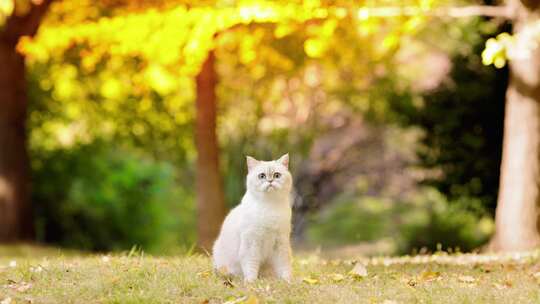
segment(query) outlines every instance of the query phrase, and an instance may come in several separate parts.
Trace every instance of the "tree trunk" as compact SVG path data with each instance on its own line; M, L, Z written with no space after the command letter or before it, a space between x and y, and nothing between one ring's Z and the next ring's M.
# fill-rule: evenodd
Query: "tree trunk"
M24 58L15 51L15 45L9 41L1 40L0 45L0 66L2 70L0 74L0 196L0 242L6 242L31 238L33 233L33 221L30 203L28 199L29 187L29 161L26 146L26 131L25 126L27 105Z
M218 234L226 212L223 188L219 167L219 152L216 131L216 95L215 91L217 83L217 77L214 65L215 57L213 52L210 52L199 74L196 79L197 89L196 112L196 127L195 131L197 152L198 152L196 171L197 209L197 222L198 246L204 250L210 250L213 243Z
M25 70L24 57L16 51L16 46L20 37L25 36L33 36L37 31L43 17L54 0L45 0L30 4L30 8L25 15L13 14L7 19L0 31L0 167L0 242L7 242L32 239L34 234L32 210L29 198L29 160L26 143L26 127L27 105Z
M536 48L526 56L510 59L510 80L506 96L506 104L502 161L499 193L496 214L496 232L487 249L494 251L515 251L532 249L540 245L539 225L540 181L540 50ZM516 51L521 52L533 44L529 37L521 34L534 22L539 21L536 9L537 5L530 6L524 1L517 4L517 18L514 24L514 33L517 38Z

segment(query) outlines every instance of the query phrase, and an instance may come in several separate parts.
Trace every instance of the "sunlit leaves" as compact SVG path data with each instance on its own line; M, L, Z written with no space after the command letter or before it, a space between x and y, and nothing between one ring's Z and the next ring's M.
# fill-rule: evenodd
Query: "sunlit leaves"
M345 103L360 99L367 107L355 105L355 109L383 111L384 105L379 98L370 98L365 91L382 73L375 77L373 65L383 66L404 35L412 35L422 28L425 20L422 16L400 18L389 22L374 18L356 18L357 6L342 6L316 1L293 2L239 1L233 6L194 6L173 5L154 9L136 10L115 8L105 9L101 2L93 6L90 0L76 1L66 0L51 7L51 13L34 39L22 38L17 49L26 55L29 66L47 69L42 75L49 75L39 80L42 89L51 93L54 111L68 121L61 121L82 133L133 136L138 142L149 139L160 143L159 148L185 146L189 151L192 144L189 136L183 137L179 131L188 132L193 116L192 103L195 97L193 77L197 74L209 51L215 49L222 78L218 92L222 108L220 113L229 118L220 126L220 130L235 130L239 121L250 119L258 124L258 129L268 133L304 123L313 117L314 109L324 102L317 110L335 113ZM57 137L65 133L57 120L50 132L37 134L33 138ZM65 104L76 103L79 115L67 114ZM273 115L256 121L254 113L271 113ZM344 90L354 88L354 94ZM77 129L71 125L77 119ZM316 86L325 87L324 93ZM324 71L325 64L332 68ZM236 109L238 118L232 114ZM384 66L376 71L385 71ZM248 107L252 112L245 114Z
M215 8L211 7L197 7L189 9L181 6L164 11L151 10L140 13L116 16L73 25L63 25L45 26L34 41L23 39L19 46L19 50L27 55L30 60L44 61L53 56L60 56L75 44L86 45L89 51L98 45L107 46L108 54L115 56L135 56L167 66L180 64L179 73L192 76L196 74L208 51L214 47L214 39L217 34L239 24L262 23L277 23L275 34L278 39L290 34L296 27L291 23L300 23L310 20L322 19L321 23L308 26L308 32L313 32L303 45L307 55L314 58L323 56L330 42L338 23L347 13L346 8L336 7L327 8L321 5L319 1L307 1L303 5L293 4L281 5L263 1L244 1L236 7ZM248 35L243 43L242 60L248 64L256 56L252 46L256 41ZM423 22L422 17L415 17L406 22L405 32L414 32ZM359 21L370 33L377 22L371 19L364 21L361 15ZM396 35L382 42L385 49L390 49L396 45ZM92 57L86 64L90 67L97 59ZM84 56L92 56L90 51Z
M508 33L502 33L493 38L487 39L484 51L482 53L482 61L484 65L489 65L493 64L496 68L501 68L505 66L507 60L517 59L528 60L533 56L533 51L539 47L540 47L540 21L532 22L523 26L518 33L511 35Z
M317 58L322 57L327 45L325 41L321 39L313 38L309 38L311 39L306 40L304 44L304 49L307 55L313 58Z
M391 50L396 48L398 46L400 39L398 38L400 37L395 34L390 34L383 39L382 44L382 50L385 51Z
M404 23L402 28L403 32L411 34L411 33L415 33L417 31L426 23L426 17L424 16L414 16L408 20Z
M306 53L309 57L315 58L319 58L323 56L329 46L329 43L331 43L331 39L338 24L337 19L329 18L320 25L313 26L308 28L308 32L310 31L316 33L313 37L306 40L304 44L304 49Z
M246 35L240 42L240 47L239 52L240 58L240 62L247 65L251 63L256 59L257 55L256 49L259 44L264 33L262 29L258 29L251 35Z
M109 99L116 99L120 98L125 94L123 94L124 89L122 84L121 81L111 77L107 77L105 81L103 81L100 91L101 95L106 98Z
M513 43L514 38L510 34L506 33L501 33L495 38L490 38L486 41L486 45L484 50L482 53L482 61L484 65L489 65L493 64L496 68L501 68L505 66L507 58L507 52Z
M147 80L151 88L153 89L161 95L167 95L172 92L177 90L177 83L173 74L168 72L162 65L152 64L145 70L144 75L145 80Z
M22 40L19 50L25 53L29 58L42 61L53 55L60 55L74 43L86 43L90 47L97 44L110 46L109 52L111 55L136 56L164 65L182 64L184 68L180 71L192 75L196 74L206 55L210 49L214 47L214 38L217 33L225 30L237 24L245 24L253 22L277 22L289 20L302 21L313 18L316 10L308 10L296 5L280 6L262 2L246 6L241 6L237 8L228 8L216 9L209 7L187 9L181 6L167 11L160 12L152 10L143 13L117 16L113 18L103 18L96 22L84 22L75 26L63 26L45 27L39 34L33 43L28 39ZM247 61L254 55L248 52Z
M4 23L5 19L13 13L14 8L14 4L13 0L0 0L0 26Z
M294 32L295 28L295 27L288 23L283 23L285 24L278 24L275 29L274 32L275 38L279 39L284 37Z

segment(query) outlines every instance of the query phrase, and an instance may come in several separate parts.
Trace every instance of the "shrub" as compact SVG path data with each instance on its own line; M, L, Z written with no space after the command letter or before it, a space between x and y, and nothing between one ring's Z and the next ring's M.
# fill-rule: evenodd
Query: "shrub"
M69 247L93 250L118 250L131 248L135 245L147 250L154 250L168 244L182 242L193 242L194 236L192 217L192 194L176 186L174 170L170 164L156 162L123 149L112 148L106 143L95 143L64 150L34 153L33 161L33 191L32 196L36 212L35 218L39 240Z
M306 232L308 240L314 243L318 243L326 245L339 245L367 241L373 241L387 236L389 228L390 211L385 201L380 199L368 197L363 197L356 199L352 199L342 198L334 205L323 211L319 214L312 215L310 223Z
M481 211L482 203L480 199L463 198L450 202L445 199L445 197L435 192L435 196L428 197L423 204L427 206L423 219L419 221L406 221L401 234L400 249L400 253L407 253L416 252L420 250L426 250L432 252L439 250L455 250L467 252L477 249L487 241L493 231L493 221L491 217L482 214L487 214Z
M333 246L375 241L380 239L393 240L393 246L399 254L409 253L421 250L435 251L439 249L454 249L458 248L463 251L471 251L482 245L489 237L493 230L493 220L486 216L480 200L464 198L449 202L444 195L431 188L426 188L404 202L366 196L358 196L354 197L349 194L338 199L336 203L331 205L320 213L312 216L307 229L307 241L313 244Z

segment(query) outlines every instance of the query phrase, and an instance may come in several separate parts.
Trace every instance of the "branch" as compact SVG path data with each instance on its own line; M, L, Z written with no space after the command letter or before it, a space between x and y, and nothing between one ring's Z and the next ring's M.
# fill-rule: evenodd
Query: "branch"
M0 38L1 40L14 45L18 42L19 38L23 36L33 36L37 31L42 19L51 3L56 0L42 0L41 2L37 1L32 1L36 4L31 4L31 8L27 14L18 17L15 13L9 17L5 24L4 29L0 33Z
M360 19L366 19L371 17L380 18L388 17L411 16L422 15L426 16L445 17L459 18L476 16L497 17L512 19L514 16L514 11L508 6L475 6L453 7L446 7L430 9L426 9L418 7L408 6L402 7L385 7L363 8L358 9L358 13L357 17Z

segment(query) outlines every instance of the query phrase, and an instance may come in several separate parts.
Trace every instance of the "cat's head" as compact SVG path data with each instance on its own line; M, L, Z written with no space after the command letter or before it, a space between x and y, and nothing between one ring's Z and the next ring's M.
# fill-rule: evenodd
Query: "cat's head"
M270 161L261 161L249 156L246 157L248 170L247 181L247 186L248 190L257 193L290 193L292 186L292 176L288 170L289 160L289 155L286 154L276 160Z

